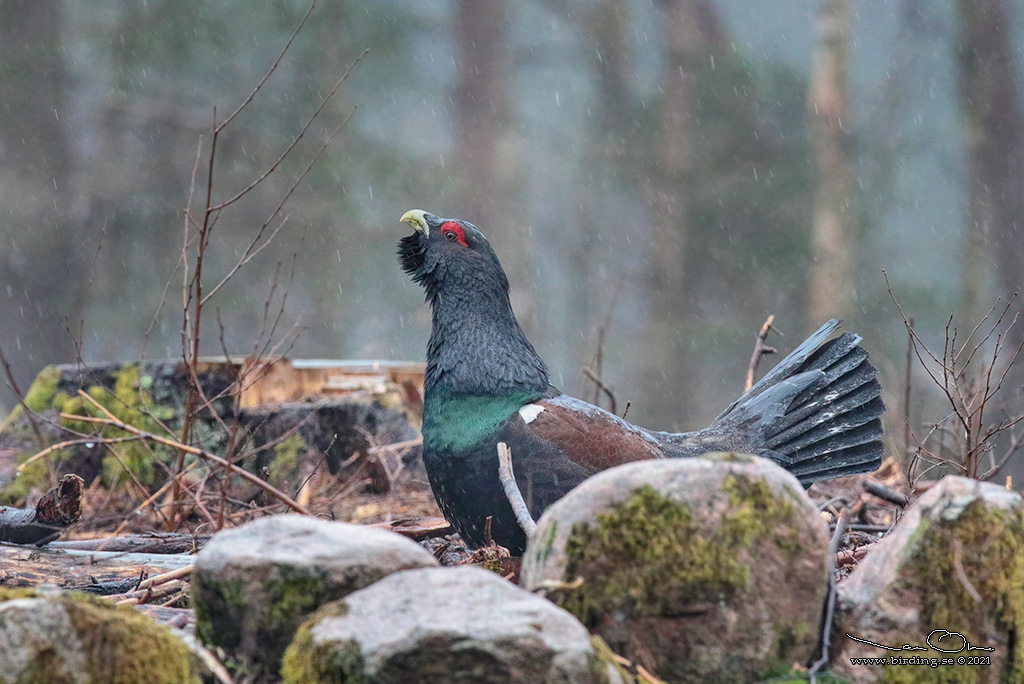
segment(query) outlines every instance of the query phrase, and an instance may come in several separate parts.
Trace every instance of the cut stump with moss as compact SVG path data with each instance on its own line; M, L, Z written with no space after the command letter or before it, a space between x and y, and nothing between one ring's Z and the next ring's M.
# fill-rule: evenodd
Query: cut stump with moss
M1024 681L1024 499L1014 490L961 477L947 476L910 507L894 529L873 548L839 588L839 628L833 656L836 672L862 681L895 684L907 682L964 684ZM886 666L852 665L850 658L885 658ZM906 644L916 648L895 653L864 642L901 648Z
M828 536L825 524L795 477L764 458L735 454L710 454L700 458L642 462L619 466L590 478L545 512L524 556L521 584L531 590L547 589L549 598L568 610L618 652L670 682L755 681L809 660L815 647L823 602L828 586L826 559Z

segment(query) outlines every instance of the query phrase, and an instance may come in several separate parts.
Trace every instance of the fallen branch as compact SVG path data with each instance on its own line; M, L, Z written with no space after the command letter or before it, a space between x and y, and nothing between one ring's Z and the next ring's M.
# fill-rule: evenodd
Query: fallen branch
M138 577L134 577L105 581L93 581L86 585L76 586L69 586L65 589L101 596L119 595L136 589L144 578L145 579L147 571L144 567Z
M144 534L121 537L113 537L54 542L50 544L50 548L59 549L70 549L82 551L100 551L163 554L189 553L199 550L210 539L210 535L198 535L148 532Z
M774 315L769 315L760 330L756 338L753 352L749 362L745 386L745 391L749 391L753 385L757 367L762 356L769 354L777 353L777 349L766 344L765 342L767 335L772 328L774 319Z
M34 508L23 509L7 507L0 507L0 541L18 544L33 544L41 546L58 538L65 528L79 520L82 510L84 482L78 475L66 474L61 480L58 486L46 493Z
M894 490L870 479L865 479L863 482L863 489L870 494L901 507L906 507L909 503L909 496Z
M142 589L138 589L122 594L106 597L119 605L139 605L158 601L162 603L169 597L180 594L188 585L180 580L174 580L159 586Z
M536 531L537 526L530 513L526 503L515 479L512 467L510 448L502 441L497 446L499 465L499 475L503 489L515 515L517 521L529 540Z

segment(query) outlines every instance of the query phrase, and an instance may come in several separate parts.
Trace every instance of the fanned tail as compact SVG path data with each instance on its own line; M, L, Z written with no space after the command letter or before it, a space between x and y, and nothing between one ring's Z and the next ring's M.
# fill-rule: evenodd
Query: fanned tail
M786 357L746 393L726 409L704 432L708 434L743 434L756 452L773 459L795 475L806 486L815 481L872 471L880 466L883 453L881 417L884 409L876 370L869 361L867 351L860 347L861 337L849 332L828 340L840 322L833 318Z

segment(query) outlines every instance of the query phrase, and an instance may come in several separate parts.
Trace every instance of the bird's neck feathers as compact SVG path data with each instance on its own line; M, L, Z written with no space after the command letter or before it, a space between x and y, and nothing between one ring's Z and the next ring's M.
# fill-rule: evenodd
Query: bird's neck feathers
M494 286L486 282L487 278L470 278L468 282L453 288L448 280L432 297L432 328L427 353L426 387L453 395L482 396L501 396L517 393L543 394L548 386L548 374L546 366L526 337L515 317L509 300L507 286Z
M430 291L433 321L427 356L423 431L427 445L447 449L458 449L470 446L491 435L523 405L539 398L547 391L549 384L547 368L526 337L516 319L509 300L507 282L500 270L497 274L471 273L461 278L460 274L448 273L442 284Z

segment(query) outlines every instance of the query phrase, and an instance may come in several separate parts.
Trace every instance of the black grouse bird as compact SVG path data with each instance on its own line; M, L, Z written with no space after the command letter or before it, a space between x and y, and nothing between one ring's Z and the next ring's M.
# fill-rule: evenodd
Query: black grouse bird
M738 451L768 457L796 475L806 487L814 481L876 470L883 454L881 388L858 335L846 333L829 340L840 322L828 321L703 430L686 433L667 433L640 428L598 407L565 395L550 384L546 367L517 322L509 301L509 284L498 259L484 235L470 223L412 209L400 218L416 230L400 241L398 252L403 269L425 288L432 311L432 330L428 344L423 419L423 457L430 483L441 510L467 543L475 547L485 545L485 520L492 516L491 534L495 542L521 554L526 541L500 485L496 445L505 441L512 451L516 479L534 517L590 475L621 463L655 458L696 456L711 451Z

